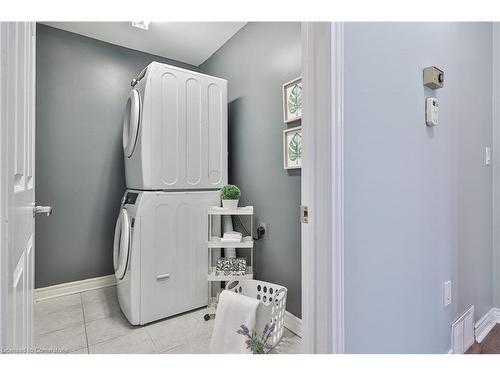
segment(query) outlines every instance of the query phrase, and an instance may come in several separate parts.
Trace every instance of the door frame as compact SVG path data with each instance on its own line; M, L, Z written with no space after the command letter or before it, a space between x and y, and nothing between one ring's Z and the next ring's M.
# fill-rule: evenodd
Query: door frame
M2 124L0 127L0 347L4 340L4 336L3 322L4 318L2 315L5 291L6 283L3 256L4 251L7 247L6 238L6 224L7 214L6 210L7 202L6 192L7 168L6 162L7 158L6 143L7 132L6 128L3 124L5 123L5 98L2 94L6 91L2 89L2 86L6 84L6 73L3 71L6 67L6 53L4 53L4 31L2 26L0 23L0 124Z
M492 120L492 161L491 165L492 169L492 202L493 206L492 213L492 223L493 227L492 240L493 249L492 253L493 261L493 306L500 306L500 211L500 109L497 103L500 101L500 37L500 23L493 21L492 26Z
M304 156L302 162L302 205L308 207L308 223L302 223L302 310L303 352L308 353L344 353L344 273L343 269L344 253L343 168L343 69L343 45L344 35L342 22L303 22L302 27L302 80L304 97L302 124Z

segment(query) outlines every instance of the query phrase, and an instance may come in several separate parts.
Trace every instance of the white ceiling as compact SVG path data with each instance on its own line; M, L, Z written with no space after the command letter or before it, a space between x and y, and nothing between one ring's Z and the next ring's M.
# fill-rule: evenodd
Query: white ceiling
M43 22L43 24L114 44L198 66L206 60L244 26L247 22L151 22L147 31L131 26L131 22Z

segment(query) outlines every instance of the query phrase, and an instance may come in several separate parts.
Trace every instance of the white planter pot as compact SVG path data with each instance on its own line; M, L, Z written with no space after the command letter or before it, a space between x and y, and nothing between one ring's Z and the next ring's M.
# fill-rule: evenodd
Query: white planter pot
M238 206L239 199L229 200L224 200L223 198L222 202L222 206L223 208L232 209L236 209Z

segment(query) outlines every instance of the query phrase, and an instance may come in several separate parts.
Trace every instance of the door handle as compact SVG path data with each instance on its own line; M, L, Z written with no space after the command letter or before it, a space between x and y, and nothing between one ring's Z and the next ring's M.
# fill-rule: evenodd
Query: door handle
M156 276L157 281L159 281L163 280L168 279L170 278L170 274L168 273L166 274L161 274Z
M33 214L34 218L37 214L41 214L43 213L47 215L45 216L50 216L52 212L52 207L50 206L34 206L33 209Z

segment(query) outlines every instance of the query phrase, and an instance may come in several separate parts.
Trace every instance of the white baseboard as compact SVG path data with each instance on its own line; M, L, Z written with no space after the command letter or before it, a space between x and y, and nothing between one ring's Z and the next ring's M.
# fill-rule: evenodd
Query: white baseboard
M289 330L296 334L297 336L302 337L302 322L300 318L299 318L287 311L285 311L284 322L284 326Z
M477 342L481 343L494 326L498 323L500 323L500 309L496 308L492 308L481 318L479 320L475 325L475 338Z
M116 279L114 274L110 275L94 278L65 283L42 288L35 289L34 296L35 301L39 301L52 298L68 295L85 291L107 287L112 286L116 284Z

